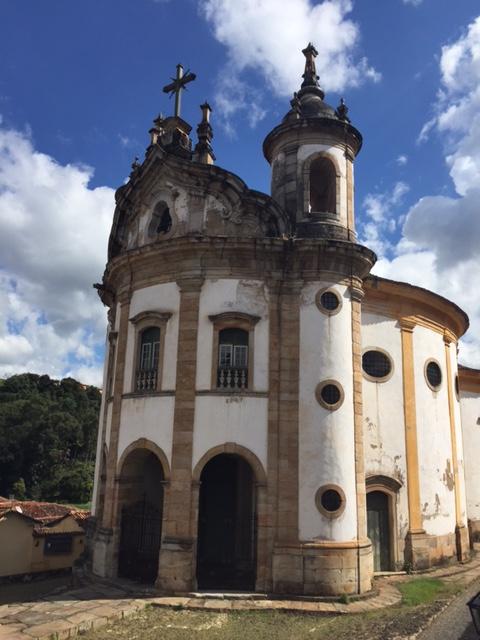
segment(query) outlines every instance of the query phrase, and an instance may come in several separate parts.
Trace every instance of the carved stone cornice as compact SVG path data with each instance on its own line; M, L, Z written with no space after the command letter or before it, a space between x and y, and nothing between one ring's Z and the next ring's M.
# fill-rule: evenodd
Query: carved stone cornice
M161 324L166 324L171 317L173 312L168 312L157 310L149 310L140 312L128 320L133 324L136 324L146 319L150 320L154 320Z

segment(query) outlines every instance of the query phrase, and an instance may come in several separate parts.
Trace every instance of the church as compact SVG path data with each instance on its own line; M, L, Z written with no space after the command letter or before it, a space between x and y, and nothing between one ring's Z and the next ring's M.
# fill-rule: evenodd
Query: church
M265 138L262 151L271 168L271 196L251 189L236 175L215 165L209 104L202 104L196 142L192 142L190 125L180 117L180 97L185 84L196 77L177 66L177 79L163 90L175 94L175 116L155 118L143 162L134 161L128 182L118 189L103 283L95 285L108 311L108 330L90 538L92 570L98 576L136 579L169 594L206 590L334 596L369 592L375 573L427 569L439 564L468 561L471 541L480 538L480 371L457 365L458 342L468 329L468 317L455 303L420 287L371 275L375 253L357 242L354 205L354 164L362 146L362 135L352 123L344 100L335 108L327 103L316 72L314 45L304 48L304 73L284 118Z

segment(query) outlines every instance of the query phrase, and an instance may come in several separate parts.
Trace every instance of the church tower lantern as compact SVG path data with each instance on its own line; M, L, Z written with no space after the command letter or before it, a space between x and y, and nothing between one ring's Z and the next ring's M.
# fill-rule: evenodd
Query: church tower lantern
M356 236L354 221L354 205L353 162L362 145L362 135L350 122L347 107L342 99L336 110L324 101L325 94L319 83L315 62L318 53L311 42L303 51L305 58L305 67L300 91L294 93L290 109L281 123L268 134L263 145L264 154L272 168L271 194L278 204L288 212L297 237L324 237L355 241Z

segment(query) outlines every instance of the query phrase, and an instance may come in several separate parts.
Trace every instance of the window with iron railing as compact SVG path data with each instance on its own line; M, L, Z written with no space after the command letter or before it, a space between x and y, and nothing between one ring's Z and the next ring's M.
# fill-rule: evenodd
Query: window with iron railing
M157 327L149 327L142 331L139 352L139 362L136 374L136 391L149 392L157 390L160 349L160 329Z
M219 345L217 379L217 387L221 389L227 389L240 390L248 388L248 350L249 332L244 330L235 328L222 329L219 333Z

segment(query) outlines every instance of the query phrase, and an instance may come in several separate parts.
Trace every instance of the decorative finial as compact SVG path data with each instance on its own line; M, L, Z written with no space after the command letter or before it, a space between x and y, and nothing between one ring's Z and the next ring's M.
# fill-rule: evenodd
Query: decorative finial
M210 115L212 111L212 109L206 99L205 101L201 106L200 104L200 108L202 111L202 123L206 123L208 124L210 119Z
M302 50L302 52L306 58L304 74L302 75L303 79L301 87L302 90L311 87L315 88L320 94L322 101L324 97L324 93L319 84L319 77L316 72L315 58L317 57L318 53L314 45L310 42L306 48Z
M211 144L211 141L213 137L213 131L210 122L210 115L213 111L206 100L200 107L202 112L202 119L197 128L198 141L195 147L193 159L198 162L206 164L213 164L215 157Z
M180 63L176 66L177 72L175 78L171 78L173 82L163 87L163 92L170 94L170 97L175 94L175 108L174 117L180 117L181 97L181 92L186 88L186 84L196 79L196 74L190 72L188 69L184 75L183 67Z
M347 122L351 122L348 116L349 109L346 104L344 98L340 98L340 103L336 110L336 114L339 119Z
M301 117L301 102L299 98L298 97L298 93L294 92L292 100L290 102L293 112L298 116L296 117Z
M135 157L131 166L132 171L131 169L130 177L133 177L139 170L141 166L139 162L139 158L140 157L136 156Z

